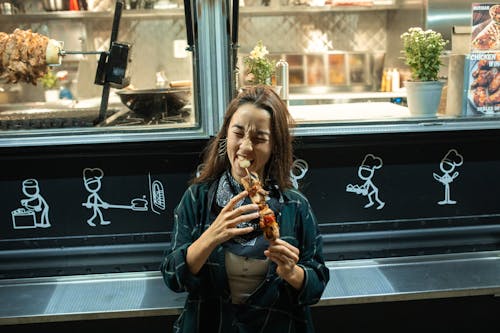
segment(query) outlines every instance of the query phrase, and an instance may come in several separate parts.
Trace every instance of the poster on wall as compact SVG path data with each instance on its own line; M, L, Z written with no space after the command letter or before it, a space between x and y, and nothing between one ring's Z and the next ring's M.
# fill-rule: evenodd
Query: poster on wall
M500 112L500 52L483 52L479 53L471 53L466 72L465 79L467 90L466 113L469 115L495 114Z
M500 3L472 3L472 22L471 45L471 52L477 52L500 51Z

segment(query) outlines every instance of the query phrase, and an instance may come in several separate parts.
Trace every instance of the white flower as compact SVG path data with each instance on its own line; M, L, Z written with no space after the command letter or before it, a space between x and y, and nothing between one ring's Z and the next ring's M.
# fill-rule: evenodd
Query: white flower
M244 62L246 69L246 81L247 81L253 84L270 84L273 73L274 75L275 66L275 62L266 58L269 53L268 49L263 45L262 41L258 41L257 43L249 55L244 58Z
M255 59L263 59L269 52L265 46L260 42L259 42L250 53L250 58Z

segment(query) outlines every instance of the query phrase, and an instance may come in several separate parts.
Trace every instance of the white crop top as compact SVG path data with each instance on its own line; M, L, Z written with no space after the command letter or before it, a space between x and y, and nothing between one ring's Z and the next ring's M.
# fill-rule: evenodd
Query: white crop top
M230 290L232 297L232 303L239 304L243 303L256 289L264 279L268 269L269 263L269 259L256 259L239 256L228 251L225 251L225 263L229 284Z

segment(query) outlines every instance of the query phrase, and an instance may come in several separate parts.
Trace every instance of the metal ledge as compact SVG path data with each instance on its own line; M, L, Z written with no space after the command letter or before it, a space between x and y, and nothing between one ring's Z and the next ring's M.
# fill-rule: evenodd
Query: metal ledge
M172 315L180 314L186 294L172 292L165 285L159 272L127 273L4 280L0 281L0 298L8 305L0 308L0 325L47 322ZM500 251L488 251L454 254L374 259L368 260L352 260L328 262L331 278L320 302L315 306L325 306L424 299L500 294Z

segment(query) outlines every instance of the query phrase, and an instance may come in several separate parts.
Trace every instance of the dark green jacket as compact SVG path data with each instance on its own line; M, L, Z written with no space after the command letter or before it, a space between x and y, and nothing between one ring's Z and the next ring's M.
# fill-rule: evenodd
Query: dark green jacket
M329 279L329 269L325 266L322 254L322 238L318 231L317 223L307 199L296 190L288 190L283 193L284 202L280 213L277 217L282 239L297 247L300 251L299 265L305 270L305 280L301 290L296 290L276 274L276 266L272 261L264 281L247 300L243 306L232 306L225 266L224 249L220 245L214 250L201 270L197 275L191 274L186 263L187 249L212 222L210 211L215 195L216 182L211 184L196 184L188 188L174 212L174 226L170 248L167 252L161 266L163 277L168 287L176 292L188 292L188 297L183 310L174 326L174 332L193 333L199 332L244 333L279 333L290 332L305 333L314 331L309 306L319 301Z

